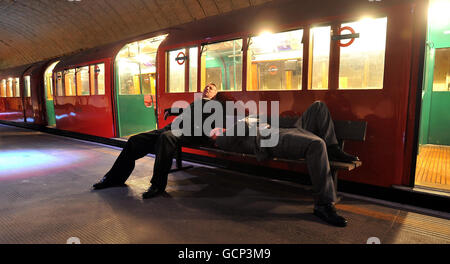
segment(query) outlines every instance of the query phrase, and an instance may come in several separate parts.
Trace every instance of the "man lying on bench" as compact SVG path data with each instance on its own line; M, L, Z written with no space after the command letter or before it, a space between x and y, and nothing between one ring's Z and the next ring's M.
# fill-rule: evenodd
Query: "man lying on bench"
M174 126L174 122L161 129L139 134L131 137L110 170L106 174L100 182L94 184L94 190L123 185L130 175L134 168L136 160L143 157L149 153L155 153L155 162L150 187L143 195L143 199L155 197L163 193L166 187L168 175L171 167L174 154L180 145L212 146L213 144L224 150L240 151L244 153L254 153L265 158L278 157L293 159L306 158L308 168L313 185L315 201L314 214L329 223L338 226L346 226L347 222L343 217L337 215L334 205L336 194L330 170L329 159L347 162L357 160L358 158L343 152L338 145L331 116L325 104L321 102L314 102L297 121L294 128L284 129L279 129L280 141L274 147L268 148L261 147L255 138L247 137L229 137L216 132L224 129L211 127L210 131L202 129L201 136L185 135L176 135ZM210 100L214 100L217 94L217 90L215 84L210 84L205 87L201 104L202 108ZM191 123L194 119L194 103L176 119ZM211 114L202 112L202 126Z

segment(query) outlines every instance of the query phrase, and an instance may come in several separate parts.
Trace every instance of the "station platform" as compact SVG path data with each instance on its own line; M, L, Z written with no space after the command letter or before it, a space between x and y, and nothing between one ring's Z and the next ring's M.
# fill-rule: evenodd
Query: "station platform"
M370 237L377 237L382 244L399 243L429 243L450 244L450 219L448 214L433 215L414 210L384 205L342 193L342 200L337 206L339 212L350 221L346 228L338 228L329 225L314 216L310 187L291 182L276 180L197 164L191 169L170 174L166 195L146 200L141 199L141 195L149 186L154 160L151 155L136 161L136 167L126 186L94 191L91 185L98 181L111 166L120 152L119 148L0 124L0 243L39 243L65 244L69 238L78 238L82 244L119 243L182 244L188 243L203 244L215 243L236 244L300 244L304 243L345 244L365 244Z

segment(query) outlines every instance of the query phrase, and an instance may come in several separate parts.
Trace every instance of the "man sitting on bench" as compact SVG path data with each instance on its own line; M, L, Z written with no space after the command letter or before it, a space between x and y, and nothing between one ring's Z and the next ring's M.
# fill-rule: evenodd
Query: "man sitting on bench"
M334 204L337 200L336 193L330 168L329 160L347 162L358 161L357 157L346 153L339 147L334 128L334 124L329 111L325 103L316 100L291 127L284 128L280 127L277 131L278 135L278 143L274 147L266 148L260 147L261 137L259 133L255 136L250 136L247 132L254 128L259 131L255 126L258 126L258 119L247 118L239 121L230 129L234 129L234 136L227 136L224 129L216 128L212 130L211 136L215 141L215 145L220 149L232 152L236 152L250 154L255 154L259 160L277 157L294 160L305 158L312 184L315 203L314 210L314 214L325 221L333 225L344 227L347 223L346 219L336 213ZM246 132L244 136L237 134L238 122L244 122Z
M130 137L122 151L112 167L100 181L92 186L96 190L118 186L123 186L125 182L131 174L135 166L135 160L139 159L150 153L155 153L155 160L151 185L147 191L142 194L144 199L153 197L163 193L167 185L168 175L172 165L173 157L180 144L192 144L201 146L210 145L211 141L208 134L203 133L203 122L213 113L201 113L201 119L198 125L195 123L194 110L196 104L195 100L188 108L192 111L182 111L187 115L181 114L177 119L185 120L191 124L191 129L200 126L202 132L200 136L195 136L193 130L190 135L177 136L173 134L172 123L161 129L143 133ZM204 89L201 100L200 109L209 101L214 99L217 94L216 84L210 83Z

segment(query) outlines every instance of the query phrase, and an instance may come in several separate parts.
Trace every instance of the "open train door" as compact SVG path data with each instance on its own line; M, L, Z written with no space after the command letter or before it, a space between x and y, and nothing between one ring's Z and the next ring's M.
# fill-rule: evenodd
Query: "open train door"
M419 137L419 145L416 170L415 185L423 187L437 189L445 191L450 191L450 166L448 165L450 160L450 115L448 114L450 107L450 19L448 12L450 5L450 1L434 0L430 2L428 27L426 56L422 97L422 104Z
M53 70L58 63L60 61L56 61L52 63L46 68L46 69L44 73L44 84L45 88L44 90L45 102L47 117L47 122L48 126L53 127L56 125L55 114L54 106L53 101L53 83L52 74Z
M158 48L161 42L165 39L166 35L155 37L126 44L118 53L115 60L115 83L117 107L117 121L119 137L127 137L142 132L157 129L156 106L156 60Z

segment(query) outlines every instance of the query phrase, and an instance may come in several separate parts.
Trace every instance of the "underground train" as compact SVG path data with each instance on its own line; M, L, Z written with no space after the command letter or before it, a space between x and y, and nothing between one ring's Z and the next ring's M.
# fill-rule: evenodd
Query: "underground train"
M347 0L339 1L277 1L196 21L190 23L30 65L0 71L1 92L0 103L0 120L29 123L106 138L124 138L137 133L162 127L171 121L164 119L164 110L181 100L192 101L195 93L200 91L208 82L214 82L219 90L243 101L279 101L281 115L300 114L314 101L321 100L327 104L334 119L341 120L364 120L368 123L365 142L349 142L345 147L347 152L356 154L364 163L355 173L340 173L339 178L352 182L384 187L413 185L417 148L427 25L427 2L403 0L386 1ZM298 169L279 161L259 165L291 170ZM185 152L201 156L216 156L205 151L184 148Z

